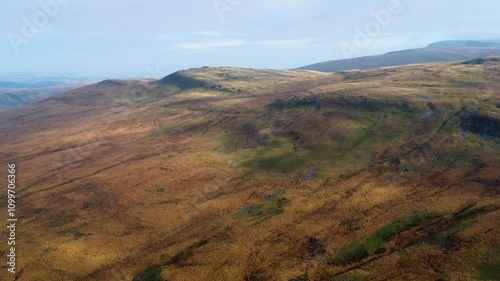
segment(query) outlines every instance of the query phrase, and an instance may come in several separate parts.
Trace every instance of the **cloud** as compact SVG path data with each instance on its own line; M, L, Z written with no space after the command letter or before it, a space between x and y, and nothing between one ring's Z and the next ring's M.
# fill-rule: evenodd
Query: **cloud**
M174 47L181 49L198 49L219 48L224 48L231 47L242 46L246 45L246 41L236 39L238 40L219 40L215 41L199 42L183 42L174 44Z
M220 33L222 32L216 31L203 31L199 32L194 32L194 34L204 36L212 36L214 37L223 35Z
M275 40L266 40L256 41L250 44L251 45L257 45L274 46L294 48L307 46L315 43L317 39L308 38L304 38L306 39L295 39Z

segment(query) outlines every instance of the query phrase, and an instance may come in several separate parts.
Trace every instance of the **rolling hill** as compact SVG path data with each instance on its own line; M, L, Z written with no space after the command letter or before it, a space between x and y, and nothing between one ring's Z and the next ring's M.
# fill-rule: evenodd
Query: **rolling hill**
M290 281L383 280L495 280L500 263L500 239L498 233L500 210L499 172L500 168L500 58L491 58L464 62L441 63L328 73L309 71L260 70L228 67L190 69L174 73L160 80L108 80L54 96L40 102L0 113L0 166L16 163L18 180L17 202L20 216L17 281L44 280L125 280L129 281L190 280L286 280ZM7 213L6 207L2 204L0 212ZM4 229L0 236L6 238L8 234ZM4 179L7 168L0 172Z
M460 61L492 56L500 56L500 44L476 41L444 41L431 44L427 48L412 49L392 52L380 55L360 57L356 58L329 61L314 64L298 68L298 70L310 70L326 72L335 72L358 69L371 69L383 67L407 65L412 64L439 62L445 62Z

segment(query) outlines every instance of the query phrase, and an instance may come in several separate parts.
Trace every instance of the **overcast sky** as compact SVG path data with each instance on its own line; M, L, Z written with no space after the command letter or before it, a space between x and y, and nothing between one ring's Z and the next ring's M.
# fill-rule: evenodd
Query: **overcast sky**
M327 60L382 53L395 50L424 46L435 41L453 39L493 39L500 38L498 31L500 24L500 2L496 0L398 0L368 0L338 1L334 0L142 0L2 0L0 7L0 73L49 73L53 74L78 73L91 73L106 77L159 77L180 69L203 66L236 66L279 69L292 68ZM361 44L355 42L359 30L364 31L368 26L370 33L368 41ZM375 14L381 15L377 21ZM39 31L32 32L33 27Z

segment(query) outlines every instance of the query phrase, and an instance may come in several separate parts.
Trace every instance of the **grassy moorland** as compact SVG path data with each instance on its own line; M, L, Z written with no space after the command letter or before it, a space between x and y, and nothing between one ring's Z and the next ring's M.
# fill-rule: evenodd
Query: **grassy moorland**
M17 233L22 242L18 249L18 280L126 280L130 281L197 280L498 280L500 242L499 235L500 60L493 58L465 63L428 64L331 74L307 71L280 71L233 68L200 68L178 72L160 80L109 80L56 96L39 103L0 113L0 163L17 163L19 181L18 202L21 225Z

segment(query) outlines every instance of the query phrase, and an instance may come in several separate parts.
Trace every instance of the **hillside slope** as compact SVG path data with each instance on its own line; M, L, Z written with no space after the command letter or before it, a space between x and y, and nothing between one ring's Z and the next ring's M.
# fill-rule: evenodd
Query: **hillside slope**
M462 61L491 56L500 56L500 45L496 46L480 47L469 47L466 45L463 47L446 47L449 45L454 46L452 41L448 43L442 42L426 48L414 49L391 52L386 54L339 60L335 60L324 62L314 64L298 68L298 70L310 70L326 72L335 72L358 69L371 69L392 66L398 66L423 63L444 62Z
M0 165L17 164L20 225L17 234L22 242L18 248L18 281L43 280L125 280L129 281L172 280L461 280L497 278L500 253L499 222L500 60L492 58L464 63L444 63L336 73L260 70L233 68L201 68L177 72L161 80L108 80L59 95L14 111L0 112ZM0 212L7 213L2 204Z

